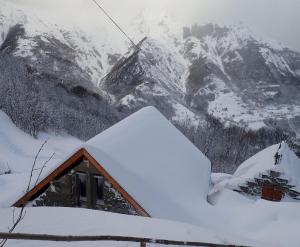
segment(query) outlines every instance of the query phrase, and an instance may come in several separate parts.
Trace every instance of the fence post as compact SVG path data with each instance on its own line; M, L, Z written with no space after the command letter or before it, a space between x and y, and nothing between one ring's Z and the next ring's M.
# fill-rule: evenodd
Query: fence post
M146 247L146 242L140 242L140 247Z

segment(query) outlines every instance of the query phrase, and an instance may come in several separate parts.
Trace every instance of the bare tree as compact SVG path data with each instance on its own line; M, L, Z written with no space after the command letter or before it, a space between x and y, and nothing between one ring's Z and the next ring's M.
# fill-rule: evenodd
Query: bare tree
M25 194L29 192L31 188L33 176L34 171L39 170L35 168L39 156L44 147L48 141L49 140L47 140L43 142L35 156L33 164L31 168L29 179L25 193ZM12 221L13 223L12 227L8 230L8 233L12 233L20 222L23 220L26 214L25 205L26 204L22 205L21 209L18 214L18 216L15 215L15 207L13 210L13 217ZM35 186L39 180L40 176L41 176L42 172L46 166L47 163L53 158L55 153L53 153L48 160L45 161L40 169L40 171L34 184ZM3 239L0 243L0 247L4 247L4 246L8 239Z

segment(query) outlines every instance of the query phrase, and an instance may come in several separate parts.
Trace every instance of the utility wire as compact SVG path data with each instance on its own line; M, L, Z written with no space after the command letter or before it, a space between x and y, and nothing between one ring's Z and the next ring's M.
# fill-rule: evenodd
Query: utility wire
M137 50L138 48L137 46L133 41L126 33L114 20L96 0L92 0L97 6L109 19L122 33L130 42Z
M141 50L139 46L134 43L133 41L119 25L114 20L105 10L99 3L99 0L92 0L96 5L110 20L122 33L130 42L135 48L137 52ZM146 57L145 57L150 63L151 64L159 70L164 77L166 77L161 69L150 61L151 60ZM110 71L109 75L111 73ZM105 78L107 75L104 77ZM165 83L164 84L167 86Z

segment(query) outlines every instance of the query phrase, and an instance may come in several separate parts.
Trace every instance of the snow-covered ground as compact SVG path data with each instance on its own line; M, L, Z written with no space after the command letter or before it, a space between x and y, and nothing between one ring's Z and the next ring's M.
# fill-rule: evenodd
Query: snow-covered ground
M146 237L156 239L164 239L184 241L196 241L222 243L222 241L216 237L216 235L203 228L181 223L156 219L123 215L85 209L63 208L28 208L26 211L26 216L17 228L15 232L35 233L42 234L75 235L115 235L137 237ZM82 246L82 243L66 243L22 241L8 241L7 246ZM12 209L0 209L0 217L1 221L0 228L0 232L7 230L6 226L11 226ZM86 246L140 246L136 243L108 242L88 242L83 244Z
M255 202L249 200L237 193L227 190L218 198L214 202L213 210L208 216L206 212L198 211L203 219L203 223L199 222L199 225L194 225L172 221L143 217L124 215L85 209L65 208L48 208L44 207L40 208L26 208L26 216L16 229L14 232L44 234L71 235L116 235L136 237L146 237L156 239L165 239L183 241L193 241L263 247L285 246L294 247L299 246L300 238L298 232L300 219L299 204L291 203L279 203L260 200ZM14 241L10 240L6 246L82 246L82 243L65 243L30 241ZM12 224L13 212L13 208L0 208L0 231L6 231ZM124 246L133 247L138 246L136 243L88 242L83 246ZM209 227L204 223L209 219L211 226ZM222 213L223 217L219 218Z
M279 244L269 244L264 241L255 241L244 238L238 237L236 233L232 234L226 234L213 231L204 227L198 226L172 221L143 217L123 215L85 209L42 207L44 208L27 208L24 220L17 226L15 232L26 233L68 235L106 235L138 237L184 241L191 241L221 244L231 244L263 247L274 246L282 246ZM9 240L6 246L82 246L82 243L65 243ZM5 231L12 223L13 208L0 209L0 219L1 217L0 231ZM121 246L134 247L139 245L136 243L106 242L85 242L84 246ZM147 246L157 246L154 243ZM15 216L19 212L16 209ZM296 245L290 244L291 247ZM260 228L257 231L264 229Z
M300 223L300 204L291 202L273 202L260 199L258 200L251 200L240 194L231 190L224 189L216 196L210 198L210 202L214 204L214 210L219 213L223 212L224 217L221 222L211 214L212 220L215 220L215 224L229 232L234 232L235 234L268 243L272 246L298 246L300 239L297 229L299 229Z

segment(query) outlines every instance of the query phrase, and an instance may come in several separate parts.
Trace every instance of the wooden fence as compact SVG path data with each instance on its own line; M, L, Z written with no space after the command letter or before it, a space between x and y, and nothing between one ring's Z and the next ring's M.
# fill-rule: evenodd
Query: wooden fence
M161 239L143 238L136 237L120 236L107 236L109 235L101 236L82 236L60 235L37 234L19 233L8 233L0 232L0 239L17 240L21 240L44 241L48 241L69 242L92 241L100 241L133 242L140 243L140 247L145 247L148 243L166 245L192 246L211 247L247 247L245 246L236 245L218 244L199 242L182 241L172 240Z

